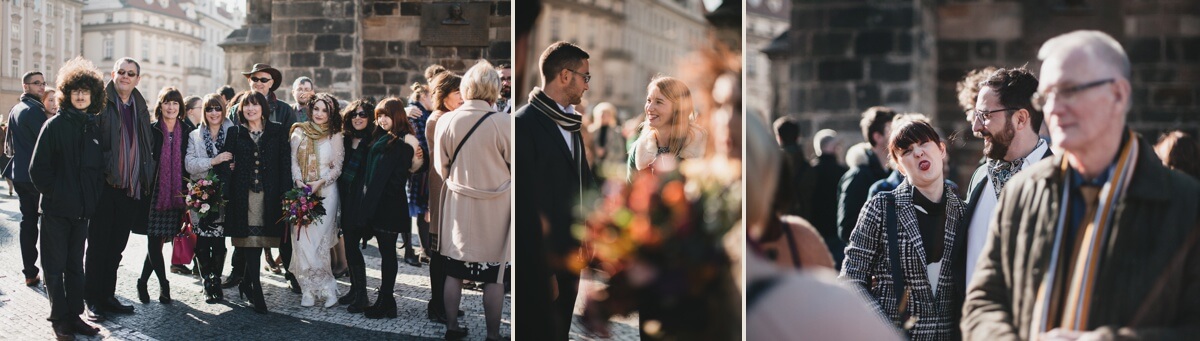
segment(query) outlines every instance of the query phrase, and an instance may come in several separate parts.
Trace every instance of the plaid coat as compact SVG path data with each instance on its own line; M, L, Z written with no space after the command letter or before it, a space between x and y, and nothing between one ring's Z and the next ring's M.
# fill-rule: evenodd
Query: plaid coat
M936 296L932 290L926 270L925 253L912 200L915 187L905 180L895 191L896 221L899 225L898 238L906 289L909 293L909 303L907 309L909 316L916 319L909 332L913 340L950 340L959 338L958 318L960 307L954 304L956 297L962 295L953 283L958 274L950 269L957 269L953 262L952 251L957 241L955 235L964 213L964 205L948 186L944 189L946 222L945 228L944 249ZM894 292L886 230L887 198L878 194L869 200L863 208L845 251L846 258L839 277L849 282L860 294L869 299L869 303L885 320L897 325L900 319Z

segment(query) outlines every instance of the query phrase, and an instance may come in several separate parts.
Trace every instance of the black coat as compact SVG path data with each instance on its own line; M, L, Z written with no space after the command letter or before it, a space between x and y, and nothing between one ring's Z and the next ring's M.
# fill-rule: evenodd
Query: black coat
M42 195L39 207L41 214L72 218L91 218L97 205L104 183L104 172L105 162L101 149L101 136L96 117L72 108L59 110L58 114L47 121L40 135L30 163L30 177L35 187Z
M815 177L811 197L812 212L809 220L820 233L823 238L827 240L838 239L837 219L838 197L838 184L841 177L847 172L848 168L839 164L835 155L826 154L817 158L812 172Z
M249 129L244 125L229 128L224 150L234 154L234 168L231 172L227 163L218 166L222 172L231 173L222 179L229 179L229 188L225 195L228 201L225 215L226 235L230 237L249 237L253 236L282 237L285 224L279 221L282 216L282 195L292 188L290 145L288 139L287 131L282 125L267 121L263 133L257 146L250 135ZM264 228L261 233L252 236L248 228L248 198L250 191L256 180L260 181L264 195L263 216ZM256 177L256 170L260 176Z
M593 188L595 181L585 159L581 168L575 161L556 123L528 103L515 112L515 169L521 170L515 173L516 209L515 240L520 241L514 264L520 272L515 284L521 309L518 314L532 321L555 321L550 295L549 278L555 271L547 261L548 257L563 258L580 245L571 232L571 226L578 220L576 206L580 198L579 190ZM542 325L525 327L520 334L539 340L553 339L556 333L553 326Z
M29 94L23 94L20 98L20 102L11 109L8 119L8 133L4 138L6 139L5 148L11 150L13 155L3 170L3 176L16 182L31 182L28 171L32 154L40 132L47 119L44 112L43 104L36 98Z
M362 181L355 181L359 185L350 192L358 194L357 205L344 207L343 214L349 215L350 229L357 229L360 233L365 232L364 228L393 232L399 232L411 229L411 218L408 213L408 205L406 186L411 174L409 170L415 150L403 141L402 136L386 148L374 171L373 179L367 180L366 175L370 167L370 159L364 159L357 177ZM366 147L368 151L377 139L364 145L360 144L360 148ZM379 138L390 138L389 134ZM365 194L362 186L366 185Z
M342 172L338 180L338 189L341 208L340 223L344 232L353 229L355 223L353 218L357 216L352 212L358 208L362 198L362 183L366 166L366 157L370 147L371 141L369 137L361 139L358 148L353 148L353 136L347 132L343 136L344 155ZM349 164L353 159L358 159L359 164L353 181L349 180Z
M859 218L859 214L868 199L868 194L871 187L875 182L888 177L889 173L885 170L873 151L867 150L867 163L857 165L849 169L841 178L839 183L838 200L839 204L837 218L839 235L843 241L848 243L851 235Z
M181 180L185 186L190 175L186 170L184 164L189 143L189 135L193 128L186 122L186 118L180 117L180 124L181 131L177 132L177 137L182 139L180 144L181 148L179 153L181 176ZM162 167L162 146L165 141L165 137L161 129L163 121L158 121L151 124L153 140L153 147L151 151L152 157L158 167ZM158 194L158 168L152 176L150 195L147 199L152 210ZM137 224L132 227L131 232L139 234L146 234L147 224Z

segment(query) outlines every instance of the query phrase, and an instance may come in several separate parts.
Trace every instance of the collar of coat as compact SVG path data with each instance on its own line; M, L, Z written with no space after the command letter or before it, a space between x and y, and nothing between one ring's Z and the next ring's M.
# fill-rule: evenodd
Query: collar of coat
M1139 149L1133 176L1125 196L1144 200L1161 201L1170 201L1170 191L1165 191L1171 170L1162 165L1154 152L1152 143L1147 143L1138 133L1127 132L1126 134L1135 134L1135 138L1139 139ZM1065 153L1055 155L1047 160L1040 161L1027 170L1028 176L1038 179L1045 179L1057 186L1065 185L1068 179L1058 166L1062 164ZM1022 175L1023 171L1014 176L1013 180Z

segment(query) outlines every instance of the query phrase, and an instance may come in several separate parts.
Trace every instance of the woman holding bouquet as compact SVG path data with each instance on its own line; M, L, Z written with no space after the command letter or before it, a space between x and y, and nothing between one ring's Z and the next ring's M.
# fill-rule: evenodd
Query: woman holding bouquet
M423 155L405 113L404 102L396 98L387 98L377 105L375 112L377 127L374 140L369 143L361 174L362 180L351 193L360 196L355 207L347 207L343 214L350 220L346 234L354 236L375 236L382 259L382 279L375 304L365 310L366 318L396 318L396 304L393 294L398 268L396 243L399 232L411 229L411 219L408 215L405 187L412 173L423 169ZM353 271L361 274L361 268Z
M226 234L232 238L232 244L244 252L243 278L238 287L241 294L248 297L257 313L267 313L260 280L262 249L279 247L283 236L284 225L281 221L283 193L292 187L290 152L286 127L264 119L270 115L270 102L260 93L247 92L238 105L237 114L240 125L231 128L225 148L234 155L233 163L224 169L232 169L229 178L229 192L225 194L229 201L226 210Z
M375 128L374 118L375 108L371 102L360 99L349 104L342 114L344 137L343 136L344 157L341 175L338 179L338 187L340 198L344 200L340 217L344 238L349 243L345 249L351 280L351 287L348 294L339 299L339 303L348 305L347 311L355 314L363 312L369 303L366 293L366 283L365 264L359 244L365 234L359 229L351 228L353 221L350 214L358 205L358 201L361 197L361 185L364 162L371 142L370 137Z
M224 149L228 130L234 124L223 116L225 105L219 94L209 94L196 104L203 113L203 119L197 129L189 133L188 151L185 158L185 167L192 180L210 179L210 176L218 166L228 166L234 155ZM222 269L227 250L225 246L223 223L223 210L210 204L207 210L193 207L191 216L194 230L198 237L196 248L196 257L199 263L198 271L202 277L207 303L215 303L223 299L223 293L220 286ZM216 177L218 181L207 185L223 188L222 184L229 177ZM211 200L224 200L218 196Z
M312 193L324 197L321 202L328 213L309 224L291 224L289 236L292 242L292 260L289 271L295 275L302 291L301 306L309 307L314 305L316 295L324 299L326 308L338 304L337 285L331 270L331 250L338 242L335 218L339 202L337 180L342 170L344 154L341 117L337 99L327 93L318 93L308 103L309 121L294 124L291 129L290 137L292 181L297 188L311 188Z
M458 109L443 117L436 127L434 137L437 149L433 151L434 170L444 179L440 198L439 249L445 269L444 298L447 331L444 337L448 340L461 339L468 335L467 329L459 327L456 317L460 302L463 279L483 283L485 317L488 340L499 339L500 319L504 296L502 281L509 261L511 229L509 224L511 175L509 166L512 160L511 121L508 115L494 112L493 105L499 97L501 85L499 73L486 61L481 61L466 72L460 88L464 103Z
M641 124L642 133L631 147L628 164L628 177L631 182L638 172L651 171L666 157L674 160L704 157L707 144L705 131L694 123L693 103L689 89L682 81L671 77L660 76L653 79L647 88L648 93L644 107L646 120Z
M162 249L164 242L179 233L183 225L184 199L186 185L185 178L189 175L184 170L184 156L188 147L187 136L190 132L180 118L183 106L183 97L179 90L173 87L168 87L161 90L153 115L155 121L152 125L154 148L151 153L158 165L156 179L151 190L151 207L147 224L134 226L131 232L146 235L148 239L148 251L141 275L136 284L139 300L143 303L148 303L150 299L147 286L150 275L156 273L160 288L159 302L166 304L172 303L168 281L166 275Z

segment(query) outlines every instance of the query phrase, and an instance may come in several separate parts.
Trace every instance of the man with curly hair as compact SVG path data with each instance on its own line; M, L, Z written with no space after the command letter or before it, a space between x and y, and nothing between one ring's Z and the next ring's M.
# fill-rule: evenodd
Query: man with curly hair
M101 135L96 114L104 107L104 89L100 73L89 60L77 57L66 63L58 73L58 82L63 96L59 97L60 113L46 121L30 160L29 175L33 184L42 195L40 206L42 217L41 233L42 267L45 272L46 288L51 305L50 319L57 340L73 340L76 333L93 336L100 330L80 319L80 314L84 312L84 241L88 238L90 217L96 212L104 183L105 160L101 150Z

